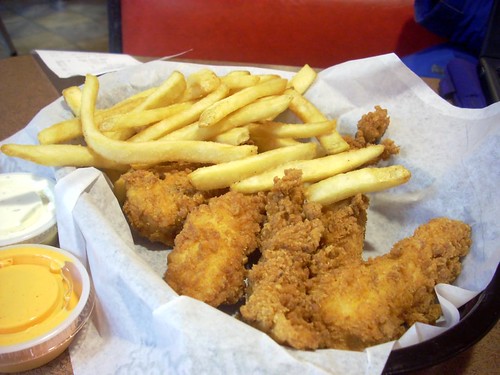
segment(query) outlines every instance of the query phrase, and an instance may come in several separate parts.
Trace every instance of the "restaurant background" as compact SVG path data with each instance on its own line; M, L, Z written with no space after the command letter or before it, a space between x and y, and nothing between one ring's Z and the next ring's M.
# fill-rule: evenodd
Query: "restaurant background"
M34 49L46 49L101 52L108 52L108 33L107 0L73 0L69 1L57 0L0 0L0 16L16 50L18 55L27 55ZM5 40L0 35L0 58L8 58L11 54Z

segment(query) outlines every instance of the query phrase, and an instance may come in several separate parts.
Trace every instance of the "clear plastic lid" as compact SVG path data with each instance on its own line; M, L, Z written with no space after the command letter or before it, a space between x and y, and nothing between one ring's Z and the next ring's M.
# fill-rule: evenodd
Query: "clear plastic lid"
M89 277L85 268L78 259L68 252L54 247L36 244L23 244L0 248L0 311L0 371L27 369L22 365L36 363L37 366L42 364L38 359L47 357L52 352L57 352L58 348L67 346L76 333L81 329L90 316L94 303L94 297Z

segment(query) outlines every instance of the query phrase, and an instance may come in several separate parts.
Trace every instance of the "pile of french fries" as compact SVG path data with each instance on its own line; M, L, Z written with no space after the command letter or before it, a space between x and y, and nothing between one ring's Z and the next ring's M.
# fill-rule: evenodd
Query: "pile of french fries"
M308 199L324 204L329 204L359 193L373 192L403 184L409 180L410 172L401 165L377 168L362 166L377 158L384 150L384 145L371 145L361 149L349 150L349 145L337 131L335 120L327 118L304 94L316 79L317 73L306 64L289 80L273 74L253 74L245 70L236 70L221 76L206 68L186 76L176 70L159 85L133 95L106 109L96 109L99 81L95 76L87 75L83 87L71 87L63 90L63 97L75 117L46 128L38 134L39 145L4 144L1 148L2 153L48 166L96 167L102 169L123 172L132 168L152 166L171 161L183 161L207 164L192 172L189 177L196 189L203 190L227 188L244 193L252 193L269 190L273 185L275 177L283 177L285 169L301 169ZM296 123L283 123L275 119L286 111L290 111L300 120Z

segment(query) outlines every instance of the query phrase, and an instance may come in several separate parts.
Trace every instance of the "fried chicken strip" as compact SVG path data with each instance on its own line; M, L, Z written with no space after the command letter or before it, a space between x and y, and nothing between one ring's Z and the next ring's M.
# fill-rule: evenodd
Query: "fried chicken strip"
M368 198L359 195L331 206L322 208L304 201L299 171L287 171L284 178L277 182L268 196L267 213L268 219L261 233L262 258L249 272L249 287L246 304L239 309L243 319L269 335L279 343L298 349L332 348L357 350L399 338L413 322L434 323L441 314L434 290L436 283L451 283L459 274L461 266L460 259L468 253L471 242L471 229L463 222L442 218L435 219L417 229L413 236L398 242L388 254L364 262L362 255Z
M243 295L247 271L245 267L249 254L257 248L257 238L264 215L264 195L247 196L236 192L229 192L221 196L210 199L207 204L200 205L188 214L183 228L176 238L174 247L168 256L167 270L164 277L168 284L179 294L190 296L213 306L236 303Z
M123 206L123 210L131 226L141 235L154 242L160 242L168 246L173 246L175 237L182 228L183 223L189 212L201 204L206 202L208 198L221 193L220 191L208 191L204 192L198 191L192 186L187 175L197 167L191 164L173 163L168 165L147 169L131 170L122 176L125 183L126 199Z
M310 320L311 314L306 298L306 282L310 277L308 267L312 254L319 245L324 228L320 218L321 206L315 203L306 204L301 182L301 172L297 170L287 170L282 180L276 180L275 185L267 197L268 202L266 206L267 220L261 232L261 259L249 272L249 287L246 303L240 309L243 319L271 336L278 342L300 348L308 347L311 342L316 343L319 338Z
M361 262L365 236L365 232L367 220L367 210L369 205L369 201L368 197L362 194L358 194L352 197L322 208L322 212L320 217L324 227L323 235L320 246L313 255L312 262L310 268L313 275L328 272L342 265L357 263Z
M468 253L471 243L471 229L466 223L445 218L437 218L418 228L413 236L399 241L388 254L372 259L361 264L344 265L333 271L321 274L310 280L310 292L311 304L320 306L314 319L323 324L321 347L361 350L366 347L399 338L413 322L434 323L441 313L440 307L436 300L434 286L438 283L451 283L457 276L461 269L460 258Z

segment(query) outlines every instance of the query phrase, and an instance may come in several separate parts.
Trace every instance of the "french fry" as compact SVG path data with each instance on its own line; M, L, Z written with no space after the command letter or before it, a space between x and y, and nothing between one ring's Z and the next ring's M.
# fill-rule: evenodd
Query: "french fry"
M114 180L113 185L113 192L119 203L122 206L126 200L126 184L124 179L121 176Z
M149 125L186 110L192 106L193 102L186 102L176 103L163 107L144 110L134 110L129 112L108 117L99 125L101 131L113 131L126 128L134 128Z
M393 166L378 168L364 168L336 175L306 187L305 192L306 197L309 201L321 203L323 205L328 205L350 197L356 194L374 192L388 189L405 183L411 178L411 174L405 167L398 165Z
M250 135L249 131L247 127L238 127L225 132L218 135L213 139L213 141L226 144L235 145L240 145L246 142L250 139Z
M247 88L237 92L230 96L211 105L202 112L199 118L199 127L207 127L212 126L231 113L260 98L267 96L283 94L287 81L281 78L277 78Z
M143 104L146 98L147 97L138 96L133 99L129 98L119 102L112 106L107 108L101 109L96 109L96 116L98 121L101 122L105 119L112 116L129 112L136 109L138 107Z
M262 153L242 159L207 167L199 168L188 175L189 179L195 188L199 190L207 190L225 188L238 181L249 177L255 175L275 166L291 160L302 159L310 159L316 156L316 145L312 143L302 143L299 145L278 149Z
M39 143L43 145L57 144L70 141L79 137L83 136L80 119L78 118L73 118L73 119L62 121L41 130L37 135Z
M291 138L281 138L264 136L252 135L251 140L258 148L259 152L265 152L281 148L298 145L302 143L302 142L296 140ZM320 150L318 148L317 153L319 154Z
M279 79L283 78L276 74L258 74L257 77L259 77L259 83L267 82L267 81L278 78Z
M257 76L248 74L242 75L231 74L233 75L228 74L228 75L221 77L222 82L233 92L242 90L242 89L250 87L255 85L259 83L261 79Z
M316 79L317 75L316 71L307 64L305 64L290 80L287 85L287 88L291 88L300 94L304 94Z
M155 140L175 130L192 123L197 120L202 112L212 104L219 101L229 93L229 89L225 85L221 84L217 89L203 98L196 102L188 109L167 118L157 123L150 126L138 133L129 140L133 142L142 142Z
M221 79L212 71L208 69L202 69L189 75L186 80L187 85L186 89L183 94L178 101L181 102L188 101L197 100L207 95L215 90L221 83Z
M95 108L100 83L93 75L87 75L83 89L73 86L62 92L67 104L77 117L55 124L39 133L40 146L26 145L3 145L2 152L46 165L57 166L67 165L96 167L119 172L131 166L149 167L166 161L184 161L216 165L197 169L188 176L198 190L227 188L244 193L253 193L272 189L275 177L283 177L285 169L301 169L304 183L311 184L307 189L307 198L327 205L355 194L381 190L406 182L411 174L401 166L356 169L381 155L385 147L380 144L346 152L349 146L336 130L336 120L330 120L302 95L316 79L316 71L306 65L288 81L274 74L254 75L247 71L234 71L220 77L206 68L186 77L176 70L159 86L139 92L105 109ZM276 117L288 108L304 123L290 124L274 121ZM88 147L72 145L59 145L54 143L71 140L83 136ZM297 139L316 137L320 141L304 143ZM241 145L249 141L254 145ZM142 130L130 138L138 129Z
M147 97L145 101L129 112L107 117L100 125L101 130L106 131L111 131L126 128L137 128L157 122L161 121L178 113L188 110L194 104L193 100L202 97L215 90L220 84L220 79L210 69L203 69L188 76L186 83L182 74L178 72L174 72L157 90ZM161 102L166 103L171 103L182 94L179 99L179 103L170 104L162 107L157 107L156 104ZM119 139L127 139L123 137Z
M78 117L80 113L81 95L81 91L79 87L77 86L71 86L61 91L62 95L65 101L72 112L76 117Z
M126 140L135 134L135 128L155 122L155 118L160 114L165 115L157 120L158 121L181 111L189 107L189 103L182 105L173 106L172 102L182 94L186 87L185 76L175 70L158 88L146 96L139 96L136 105L131 101L119 104L110 109L97 113L96 119L97 123L104 127L104 130L110 130L112 133L104 133L111 138L118 140ZM119 126L115 126L111 119L121 115ZM139 112L147 112L141 116L133 116ZM134 126L134 120L140 119L138 124ZM163 106L164 104L169 110L165 111ZM113 114L116 110L119 114ZM109 125L112 129L106 129ZM154 110L159 108L159 112ZM127 111L128 107L131 110Z
M65 120L41 130L38 134L38 139L41 144L57 144L71 141L83 135L82 131L80 118L72 118L74 119ZM129 98L122 101L109 108L100 110L96 110L96 122L100 123L107 118L120 114L129 112L143 102L146 91L134 96L134 99ZM125 132L119 132L114 135L108 132L107 135L115 139L127 139L132 135L128 130Z
M167 105L172 104L175 100L181 96L186 88L186 81L184 75L178 71L174 71L156 90L146 97L146 98L141 104L137 106L134 110L143 110L167 106Z
M238 191L246 194L270 190L273 186L275 177L282 178L286 169L298 169L302 170L302 182L313 183L338 174L353 170L367 163L381 155L384 150L384 145L371 145L364 148L348 151L334 155L330 155L310 160L303 160L291 161L283 164L259 174L235 183L231 185L231 190Z
M328 120L325 115L320 112L314 105L297 91L293 89L287 89L285 92L293 96L290 106L290 110L300 118L305 123L325 121ZM339 133L335 129L332 133L318 137L320 143L328 154L335 154L347 150L349 146Z
M247 105L232 113L220 121L216 126L208 127L200 127L197 122L186 126L172 132L161 138L163 140L208 140L213 138L220 134L228 131L239 126L245 125L249 123L264 120L270 117L274 117L286 110L291 100L291 96L280 95L261 99Z
M246 70L232 70L229 72L224 76L222 76L222 78L229 77L237 76L239 77L246 76L251 74L250 71Z
M142 142L136 143L113 140L107 137L100 132L94 120L95 105L99 87L99 83L96 77L92 75L87 75L82 93L81 118L83 134L89 147L104 158L123 164L156 164L168 161L183 161L215 164L248 157L257 153L256 146L234 146L221 144L213 142L193 141L180 141L176 142L164 141Z
M21 158L41 165L59 167L63 166L86 167L92 166L98 168L110 169L124 171L130 168L126 165L120 164L102 157L89 148L81 145L28 145L6 144L1 147L1 151L5 154L9 156Z
M278 122L270 121L257 124L248 124L251 135L272 137L291 138L309 138L323 135L332 132L335 128L336 120L332 120L330 121L326 121L304 124L287 124Z

